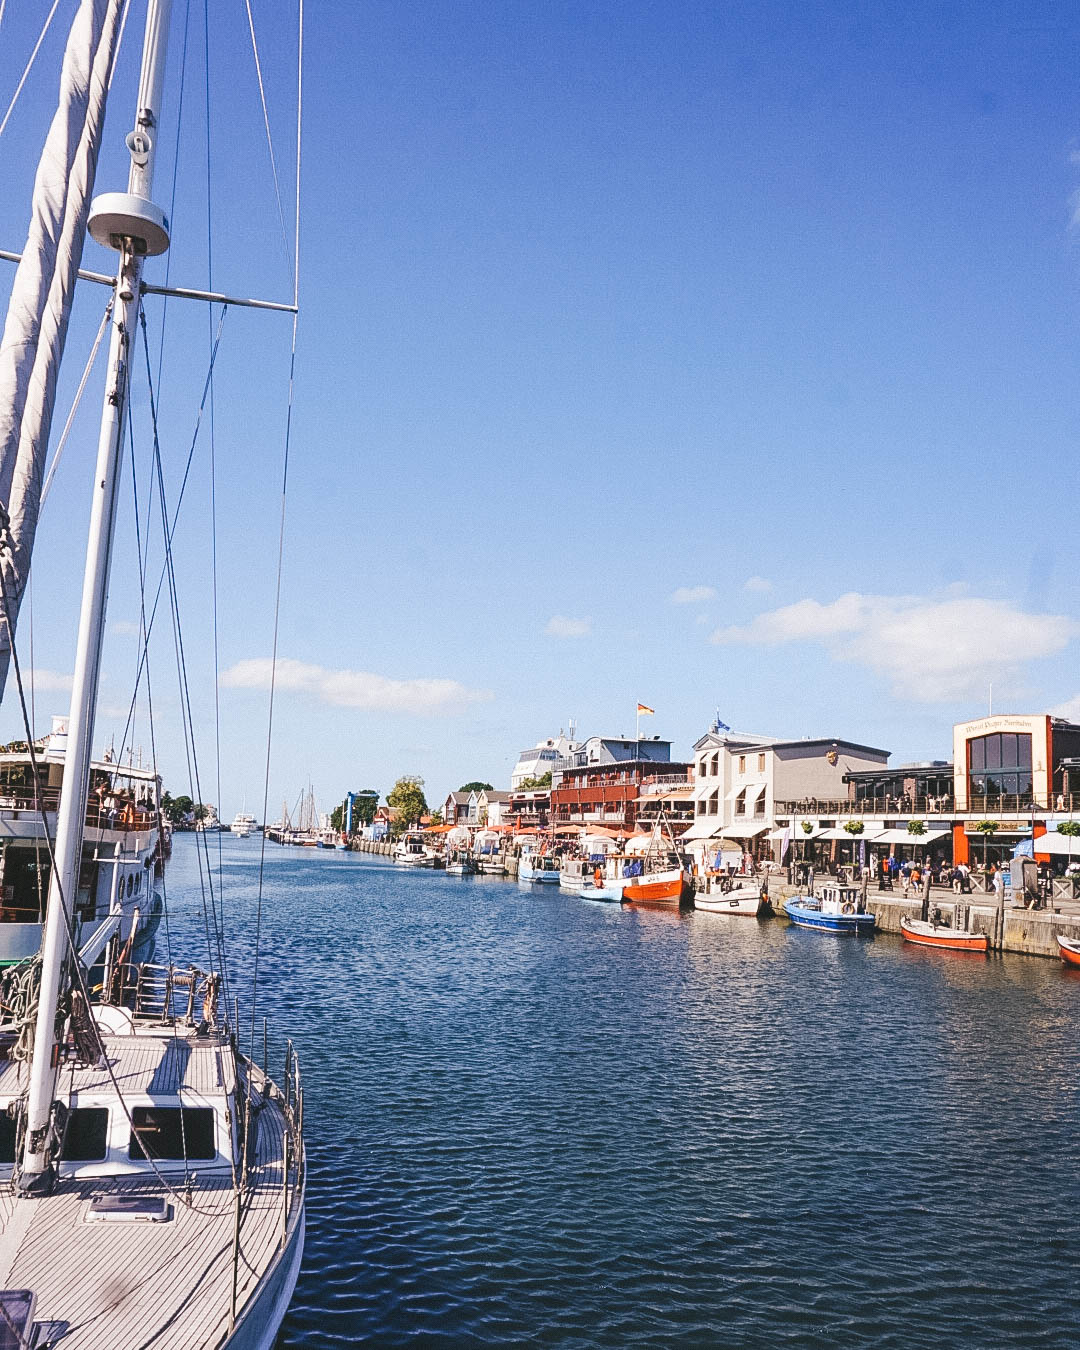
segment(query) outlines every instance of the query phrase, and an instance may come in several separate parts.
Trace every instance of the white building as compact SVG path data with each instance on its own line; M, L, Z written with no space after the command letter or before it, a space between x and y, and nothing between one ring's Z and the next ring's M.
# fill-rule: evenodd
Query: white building
M742 853L745 849L759 859L769 856L779 859L783 836L800 817L799 803L821 800L839 801L849 796L844 774L884 767L890 752L837 738L786 740L713 728L694 745L694 819L683 838L700 857L711 859L718 852ZM820 836L837 822L812 818L806 837Z
M525 780L532 778L538 778L551 771L558 760L565 758L578 749L578 743L573 738L573 726L569 737L560 730L557 736L537 743L534 747L521 751L517 762L511 774L511 790L518 789Z

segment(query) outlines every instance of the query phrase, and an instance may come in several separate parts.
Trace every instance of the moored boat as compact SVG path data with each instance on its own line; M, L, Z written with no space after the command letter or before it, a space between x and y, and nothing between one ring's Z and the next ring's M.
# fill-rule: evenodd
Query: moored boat
M589 900L618 903L622 898L625 880L621 873L621 858L615 856L582 858L564 858L559 872L559 884L561 888Z
M32 754L28 784L49 835L47 897L39 955L0 974L0 1043L23 1051L0 1059L0 1172L7 1184L0 1214L0 1344L28 1348L63 1342L67 1350L153 1345L156 1350L265 1350L274 1342L295 1285L304 1244L303 1096L290 1044L281 1088L240 1047L241 1027L229 1014L220 907L207 914L207 942L219 971L135 964L119 930L109 941L101 983L89 982L71 938L77 909L100 893L101 874L120 874L126 899L155 865L137 838L159 835L157 798L116 791L125 770L112 763L100 802L91 758L117 508L143 299L142 261L169 248L169 220L151 196L171 7L168 0L148 0L134 129L125 138L130 157L128 191L90 198L117 46L127 8L120 0L79 0L64 55L58 107L35 182L32 224L10 302L4 348L38 352L33 373L43 387L55 381L85 231L118 255L110 305L108 373L100 426L62 776L55 802L53 764ZM49 429L25 414L0 361L0 421L44 452ZM84 888L87 843L95 846L98 890ZM14 660L15 616L4 586L4 624ZM252 982L249 1026L253 1051L257 981ZM42 475L28 463L23 470L39 495ZM47 361L42 332L61 334ZM26 745L33 750L31 726L24 707ZM27 302L38 294L49 308L38 311ZM28 565L33 535L20 541ZM221 828L212 815L201 829Z
M819 895L790 897L783 902L784 911L790 920L798 926L827 932L868 934L873 932L876 921L874 913L861 909L862 900L859 887L827 882L821 886Z
M538 850L531 845L526 844L522 848L518 864L518 880L522 882L546 884L560 884L560 869L558 861L544 850L543 846Z
M684 868L676 867L652 872L647 872L626 878L623 887L622 900L623 904L641 904L679 907L690 892Z
M1056 934L1061 960L1068 966L1080 968L1080 941L1063 937L1061 934Z
M416 867L435 867L435 858L426 846L421 835L413 832L409 832L402 836L394 850L392 856L393 862L398 865Z
M989 938L987 934L964 931L931 922L902 917L900 921L901 934L906 941L919 945L943 949L972 952L983 954L989 951Z
M696 894L694 898L694 907L706 912L748 917L757 917L769 911L771 907L767 887L753 884L744 884L733 887L726 891L720 888Z

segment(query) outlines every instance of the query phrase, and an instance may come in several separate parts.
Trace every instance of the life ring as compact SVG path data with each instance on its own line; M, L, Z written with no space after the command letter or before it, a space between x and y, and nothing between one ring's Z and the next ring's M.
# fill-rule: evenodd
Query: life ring
M842 914L850 914L854 913L855 908L853 903L850 901L844 901L841 907Z
M601 869L597 867L594 872L593 881L594 879L594 886L598 889L603 887L603 874Z

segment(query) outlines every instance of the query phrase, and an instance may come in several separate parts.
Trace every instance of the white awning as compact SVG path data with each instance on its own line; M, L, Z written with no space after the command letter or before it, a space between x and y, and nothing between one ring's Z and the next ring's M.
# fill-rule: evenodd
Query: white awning
M755 824L741 823L727 826L718 832L720 837L730 839L746 839L753 838L763 833L770 827L765 823Z
M734 801L741 793L745 793L745 802L748 809L764 794L767 784L763 782L743 784L731 789L726 796L726 801Z
M769 840L781 840L790 834L790 826L785 826L772 830L768 836Z
M709 838L720 833L720 815L704 815L696 817L694 821L681 837L684 840Z
M825 840L839 840L848 842L867 841L877 841L882 833L880 828L871 827L860 833L853 834L842 827L836 827L825 830L815 837Z
M1070 855L1080 862L1080 838L1071 837L1059 834L1056 830L1037 837L1033 841L1033 847L1034 853L1042 855Z
M887 830L873 839L874 844L910 844L915 845L926 844L947 836L951 832L947 830L928 830L920 835L911 834L905 827Z

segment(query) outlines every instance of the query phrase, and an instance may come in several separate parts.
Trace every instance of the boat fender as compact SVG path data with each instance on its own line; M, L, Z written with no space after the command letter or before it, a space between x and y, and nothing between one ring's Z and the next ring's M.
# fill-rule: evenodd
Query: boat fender
M854 906L851 901L847 901L842 904L841 909L844 914L850 914L854 912Z
M596 868L594 872L594 885L597 889L602 888L603 882L603 875L600 868Z

